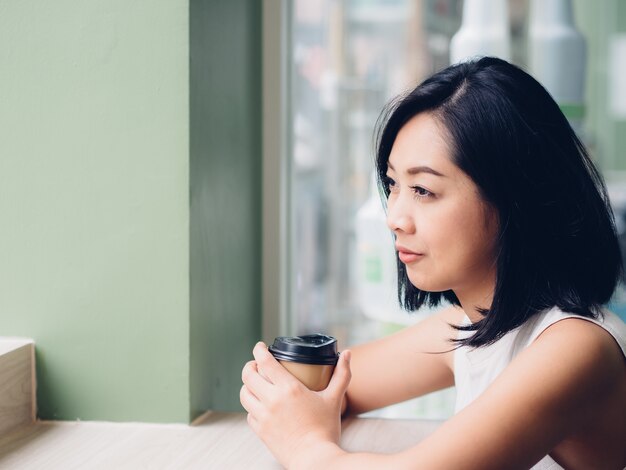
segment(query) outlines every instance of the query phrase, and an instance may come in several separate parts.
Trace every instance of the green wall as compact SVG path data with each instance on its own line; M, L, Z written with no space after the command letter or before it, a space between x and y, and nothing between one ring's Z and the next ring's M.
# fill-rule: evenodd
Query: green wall
M260 64L254 56L260 21L255 1L201 2L206 25L227 34L223 21L233 22L231 34L243 33L234 43L238 58L227 52L231 44L191 41L200 51L190 48L190 4L188 0L60 0L53 2L0 0L0 234L0 335L30 336L36 341L39 415L45 419L186 422L208 408L233 409L240 384L235 382L244 359L243 348L260 336L256 323L248 321L258 312L258 188L253 172L259 169L257 88L249 84L260 76ZM195 83L196 91L190 94L190 56L199 57L210 79L210 69L221 70L213 84L223 89L199 90L213 85ZM220 123L223 116L232 124L206 128L192 119ZM201 113L190 113L190 100L202 99ZM236 352L228 337L236 331L240 345ZM241 77L228 83L222 72L232 73ZM194 129L203 136L194 140Z
M252 347L261 336L261 200L262 151L261 130L261 4L258 0L237 1L229 0L191 1L191 59L190 72L191 94L191 330L191 401L192 417L205 409L242 410L239 400L242 365L251 358Z

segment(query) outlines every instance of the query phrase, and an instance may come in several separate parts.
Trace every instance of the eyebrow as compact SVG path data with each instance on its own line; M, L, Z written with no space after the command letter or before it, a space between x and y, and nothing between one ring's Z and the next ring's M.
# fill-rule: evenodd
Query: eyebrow
M411 167L405 172L410 175L413 175L421 173L427 173L442 177L445 177L445 175L427 166L419 166L415 167ZM395 171L395 169L388 160L387 165L391 170Z

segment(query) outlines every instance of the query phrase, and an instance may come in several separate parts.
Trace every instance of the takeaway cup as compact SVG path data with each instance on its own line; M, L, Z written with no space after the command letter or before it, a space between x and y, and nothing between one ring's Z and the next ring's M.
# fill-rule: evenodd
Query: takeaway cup
M287 337L277 337L269 348L269 352L292 374L311 390L320 391L327 387L338 360L337 342L334 337L322 334L312 334L303 336Z

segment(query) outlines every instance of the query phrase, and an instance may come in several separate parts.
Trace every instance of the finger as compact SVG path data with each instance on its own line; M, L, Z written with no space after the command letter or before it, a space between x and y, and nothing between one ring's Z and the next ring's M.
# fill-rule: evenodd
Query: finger
M246 383L245 382L247 374L249 374L250 370L251 369L252 369L256 366L256 362L254 361L248 361L244 366L242 369L241 378L242 382Z
M268 350L266 345L262 342L260 342L253 348L253 354L257 363L258 368L259 368L271 383L275 384L288 382L296 380L274 357Z
M259 434L259 425L258 421L252 414L248 413L247 418L247 420L248 424L253 431L257 434Z
M270 393L271 383L266 380L260 373L256 361L249 361L244 367L242 371L242 381L249 390L257 397L262 400Z
M261 408L261 404L257 397L248 389L246 385L243 385L240 390L240 402L244 409L251 415L259 415Z
M331 380L325 392L332 395L335 397L341 397L345 394L351 379L350 360L352 351L346 350L341 352L339 360L331 378Z
M259 370L256 361L252 360L254 361L250 361L244 365L244 367L242 370L242 383L244 380L244 375L246 372L246 367L250 366L254 368L259 374L259 375L269 383L273 383L269 380L269 378L265 376L261 370Z

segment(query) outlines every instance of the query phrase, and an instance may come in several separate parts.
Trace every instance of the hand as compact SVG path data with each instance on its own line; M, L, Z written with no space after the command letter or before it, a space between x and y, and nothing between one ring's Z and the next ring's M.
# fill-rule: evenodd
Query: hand
M351 377L349 364L350 351L342 352L328 387L320 392L311 391L285 369L271 354L263 343L258 343L253 350L255 360L247 363L242 372L243 386L240 393L241 404L248 412L248 422L252 429L262 440L283 466L288 467L294 466L294 460L314 451L315 445L338 444L341 430L341 420L340 416L342 401Z

